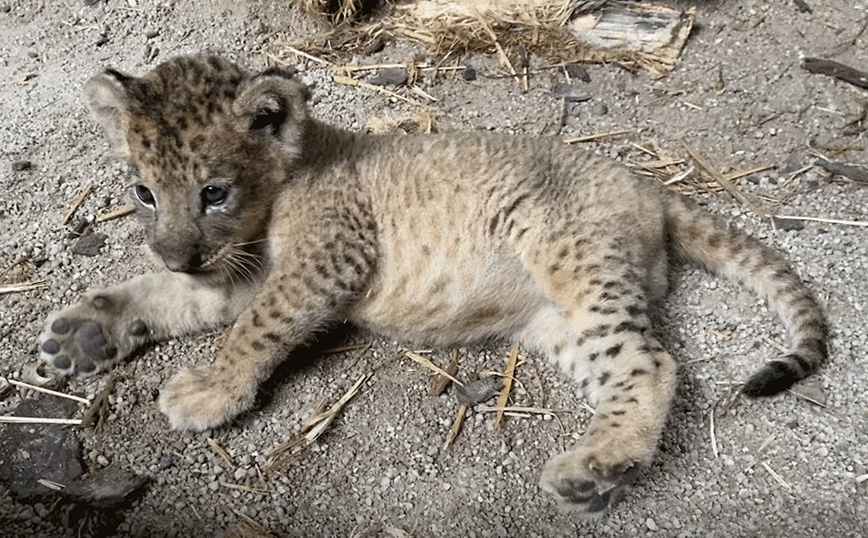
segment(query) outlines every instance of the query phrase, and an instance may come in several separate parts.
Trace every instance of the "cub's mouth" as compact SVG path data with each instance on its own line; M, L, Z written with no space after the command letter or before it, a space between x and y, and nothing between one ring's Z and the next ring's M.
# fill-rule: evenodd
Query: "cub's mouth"
M252 281L258 277L264 268L264 257L257 247L262 241L256 241L224 245L209 255L203 256L199 253L192 255L182 267L177 263L174 267L168 263L165 264L170 271L192 274L218 274L231 281L239 280Z

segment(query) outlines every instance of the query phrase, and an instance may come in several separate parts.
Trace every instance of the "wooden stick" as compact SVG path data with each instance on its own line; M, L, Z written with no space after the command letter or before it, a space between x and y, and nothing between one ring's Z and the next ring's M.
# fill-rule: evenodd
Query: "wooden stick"
M47 285L44 280L36 281L24 283L4 285L0 285L0 295L30 291L47 287Z
M215 439L208 437L207 442L210 447L229 467L231 469L235 467L235 465L228 453L223 449Z
M1 379L9 383L9 384L43 393L55 396L72 400L89 405L90 401L85 398L67 394L19 381L13 379L0 376Z
M815 58L803 58L801 65L802 69L806 70L812 73L825 75L840 79L850 84L863 88L868 89L868 73L863 72L849 66L834 61Z
M613 131L605 132L568 139L563 140L568 144L586 142L606 138L621 136L630 133L635 132L631 129L622 129Z
M335 83L351 86L360 87L385 94L411 104L419 104L419 103L390 90L353 78L340 75L334 75L333 79Z
M516 344L510 352L504 377L503 378L503 387L497 401L497 407L501 408L497 413L494 424L494 429L497 430L502 419L504 411L507 405L509 395L511 388L517 359L519 352L519 348Z
M861 227L868 227L868 221L853 221L833 219L814 217L810 217L790 215L774 215L774 218L781 219L799 220L832 224Z
M743 194L726 178L715 168L711 164L706 157L697 151L682 140L682 145L694 161L702 168L735 199L750 210L755 214L761 217L765 217L765 212L752 202Z
M27 424L51 424L74 425L81 425L81 419L66 419L54 418L32 417L4 416L0 416L0 423Z
M136 208L130 205L128 205L116 209L104 214L99 216L95 219L97 223L101 223L128 215L135 212Z
M430 396L439 396L444 392L451 382L450 377L444 376L438 376L434 381L429 392ZM460 350L453 350L453 351L450 363L445 370L450 376L455 376L457 372L461 355Z
M739 172L734 173L726 176L727 181L733 181L757 173L776 168L774 165L764 165L766 166L761 166L751 169Z
M447 438L443 447L445 449L452 445L460 432L467 412L467 406L462 403L459 407L458 412L447 436Z
M91 193L93 189L93 181L89 181L85 186L82 192L74 199L69 208L61 220L58 226L62 227L66 225L80 206Z
M417 353L406 351L405 356L434 372L449 379L453 382L460 386L464 386L464 384L444 370L432 363L431 361Z

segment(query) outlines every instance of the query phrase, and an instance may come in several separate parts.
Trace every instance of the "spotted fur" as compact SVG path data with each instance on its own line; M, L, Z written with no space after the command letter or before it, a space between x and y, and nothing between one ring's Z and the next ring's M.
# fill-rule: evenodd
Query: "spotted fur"
M159 404L174 429L205 430L225 423L249 408L260 384L286 355L331 321L347 319L396 339L449 347L496 336L515 340L551 358L584 392L597 411L579 445L545 464L540 485L563 503L586 513L600 513L620 498L640 467L650 463L672 401L676 365L654 334L649 308L665 296L669 256L673 251L739 281L766 297L787 328L791 350L750 377L743 389L748 396L773 395L814 371L827 358L825 317L806 288L778 255L682 198L606 159L568 147L556 139L465 133L440 136L375 136L343 131L309 117L306 88L288 72L272 69L254 75L219 57L202 55L172 59L138 79L110 69L88 81L85 91L90 107L119 154L133 169L133 193L148 242L172 272L151 274L93 293L49 319L40 340L42 358L64 372L86 374L101 370L145 343L225 324L234 324L214 364L183 370L162 389Z

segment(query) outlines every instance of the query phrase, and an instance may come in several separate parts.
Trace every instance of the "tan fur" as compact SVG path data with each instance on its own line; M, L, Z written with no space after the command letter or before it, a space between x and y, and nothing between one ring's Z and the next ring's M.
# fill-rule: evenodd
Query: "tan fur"
M665 293L669 243L682 254L741 280L768 297L788 326L793 352L757 374L744 389L754 395L774 393L808 374L825 359L825 325L820 311L798 279L775 254L650 182L637 179L626 168L553 140L473 133L438 136L377 136L349 133L318 122L307 115L307 90L287 73L272 69L254 76L218 57L196 56L173 59L138 80L110 70L91 79L85 90L92 110L120 154L137 170L138 210L150 244L174 272L149 275L97 292L50 318L41 337L42 357L63 371L88 374L121 359L143 343L234 321L234 326L214 365L183 370L164 387L158 403L174 428L201 430L221 425L250 407L259 385L289 352L331 321L345 319L400 340L450 347L491 337L514 339L548 356L581 386L597 412L579 446L546 464L540 484L562 502L586 513L601 512L621 496L639 467L651 461L674 393L675 364L654 336L648 307Z

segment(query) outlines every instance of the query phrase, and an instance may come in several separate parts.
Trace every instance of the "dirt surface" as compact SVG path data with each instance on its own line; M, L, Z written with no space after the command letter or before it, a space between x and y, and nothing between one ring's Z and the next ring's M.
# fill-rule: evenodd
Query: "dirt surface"
M84 468L93 473L112 464L151 478L143 490L109 515L69 509L50 495L30 505L14 500L8 487L0 485L0 536L211 536L250 520L277 536L827 536L864 536L868 531L868 338L864 326L868 297L868 228L810 221L785 231L723 194L699 193L695 197L742 228L785 253L827 309L833 331L831 364L797 389L814 401L789 394L761 402L732 398L734 389L782 344L781 326L760 300L735 285L688 266L678 269L661 323L662 336L680 364L677 400L655 464L642 473L631 496L601 520L585 521L558 510L536 485L542 464L576 440L590 417L574 389L542 359L529 353L517 369L512 404L555 410L555 414L507 416L496 431L491 413L472 408L453 447L441 448L459 406L451 389L439 397L429 396L430 372L402 356L403 345L350 329L322 337L318 350L296 354L264 389L258 407L229 426L201 434L170 432L154 401L158 390L181 365L211 361L220 343L219 333L180 339L149 348L119 368L102 429L77 429ZM422 73L419 86L439 101L429 105L452 130L488 130L572 137L629 128L632 134L584 144L627 163L649 162L655 144L674 158L685 158L684 140L729 173L769 165L773 168L735 181L737 188L767 213L868 222L868 189L811 165L820 155L865 166L868 157L865 121L853 123L868 101L865 90L800 69L800 56L823 57L868 70L868 3L806 0L811 13L790 2L698 2L698 23L673 74L660 80L611 66L589 66L590 82L574 81L593 98L567 107L551 90L567 76L533 55L527 93L490 56L450 57L444 65L471 64L479 72L476 81L465 81L458 72ZM126 204L123 167L104 160L108 145L83 107L80 91L85 79L107 65L138 74L165 58L208 48L257 68L268 64L263 48L295 64L298 59L278 44L310 38L319 27L280 1L108 0L88 7L83 0L1 0L0 5L0 263L0 284L44 280L45 288L0 296L0 375L16 377L36 358L35 338L49 312L77 299L89 287L113 283L154 267L132 217L91 225L106 238L81 248L97 256L75 255L69 227L58 223L88 181L94 189L73 218L93 217ZM335 84L331 72L307 60L298 66L305 81L316 85L312 107L319 118L360 130L373 118L418 112L422 107L361 88ZM293 437L324 397L331 405L366 371L374 372L318 441L278 471L264 472L269 452ZM473 380L480 370L504 371L509 348L497 343L464 350L459 377ZM353 63L372 64L430 58L416 45L398 43ZM94 399L109 379L102 376L86 381L73 380L61 390ZM10 414L23 398L50 397L13 389L3 391L0 412ZM322 351L348 343L371 345L341 354ZM429 359L447 365L450 350L436 350ZM38 430L41 426L3 425L0 436L21 428ZM27 453L27 457L54 458L54 453ZM224 460L208 439L226 451Z

